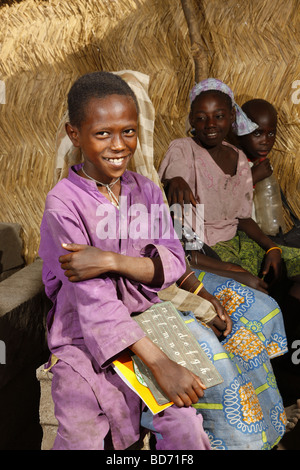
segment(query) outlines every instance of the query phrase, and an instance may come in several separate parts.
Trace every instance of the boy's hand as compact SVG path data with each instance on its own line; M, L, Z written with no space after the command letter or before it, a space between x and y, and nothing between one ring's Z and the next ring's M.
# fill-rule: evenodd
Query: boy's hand
M59 257L59 262L61 263L61 267L65 272L65 274L71 282L76 282L94 278L104 273L109 271L111 264L112 253L100 250L100 249L92 246L70 243L72 244L62 244L62 247L71 253L66 254Z
M273 171L273 169L269 159L267 158L261 158L258 163L254 164L251 169L252 173L253 183L254 185L258 182L272 175Z
M205 386L198 377L186 368L166 358L165 361L161 361L158 368L152 369L152 372L158 384L172 402L178 407L188 407L198 402L199 398L203 397L204 395Z
M145 336L129 348L148 366L161 389L165 393L169 400L179 407L188 407L198 402L199 398L204 397L205 386L198 377L186 368L169 359L167 355L147 337Z
M60 256L59 260L61 267L65 272L65 274L71 282L77 282L86 280L96 278L103 274L109 273L116 273L124 277L137 282L155 286L162 286L164 278L162 265L160 257L151 258L147 257L132 257L124 255L111 251L104 251L99 248L93 246L80 244L71 243L69 244L62 244L63 248L69 251L68 254Z

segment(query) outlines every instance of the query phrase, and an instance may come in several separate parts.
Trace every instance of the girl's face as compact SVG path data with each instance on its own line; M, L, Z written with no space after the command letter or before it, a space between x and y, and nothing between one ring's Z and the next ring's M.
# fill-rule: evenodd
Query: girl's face
M79 128L67 124L66 130L74 146L81 148L84 159L84 168L87 174L93 178L103 183L107 184L111 182L122 175L126 169L128 164L134 153L137 145L138 117L136 106L131 97L113 94L103 98L93 98L85 105L85 118Z
M259 127L254 131L250 134L240 137L240 142L242 147L248 158L252 161L255 161L267 157L273 146L276 138L277 118L269 113L265 112L255 118L251 117L252 120L257 123Z
M202 93L195 98L190 115L190 124L195 130L195 140L199 142L203 147L208 148L219 146L228 134L232 124L235 119L235 113L234 108L230 107L226 97L212 91L203 93Z

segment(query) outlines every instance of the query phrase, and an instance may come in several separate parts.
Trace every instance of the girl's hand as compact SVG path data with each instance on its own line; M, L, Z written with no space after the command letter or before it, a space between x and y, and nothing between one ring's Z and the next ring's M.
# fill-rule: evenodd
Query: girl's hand
M100 250L100 249L92 246L70 243L72 244L62 244L62 247L71 252L58 258L61 264L61 268L66 272L64 273L71 282L76 282L94 278L111 270L113 262L113 253Z
M258 290L266 294L268 294L268 284L262 279L258 277L253 275L249 272L248 271L242 272L237 272L239 271L235 272L232 272L230 276L239 283L244 284L251 288Z
M240 266L236 264L227 262L226 263L224 262L225 269L229 271L240 272L248 272L247 270Z
M263 267L262 275L265 276L269 273L271 268L273 268L274 280L272 280L272 283L280 279L282 271L282 267L281 250L277 249L275 249L270 251L266 254Z
M213 330L217 337L223 336L225 337L231 332L232 328L232 321L231 319L218 299L211 294L203 287L198 294L201 297L209 301L213 306L216 311L217 315L207 324Z
M238 265L230 263L226 263L226 270L231 272L229 276L241 283L246 285L252 288L268 294L268 284L262 279L257 276L252 275L249 271Z
M166 181L165 182L167 199L170 207L173 204L179 204L183 207L184 204L191 204L196 207L197 202L192 191L191 191L190 187L182 177L175 177L171 179Z

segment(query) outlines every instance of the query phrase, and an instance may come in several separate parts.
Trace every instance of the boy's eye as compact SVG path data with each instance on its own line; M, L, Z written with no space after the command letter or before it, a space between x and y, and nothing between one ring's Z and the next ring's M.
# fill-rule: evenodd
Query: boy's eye
M136 134L136 129L132 129L134 128L130 129L126 129L124 132L124 134L126 134L128 136L132 136Z
M261 134L261 132L257 130L256 129L253 133L253 134L255 137L259 137Z
M218 119L220 119L224 118L224 114L220 114L216 115L217 120Z
M102 137L100 136L105 136L105 137L109 135L110 134L106 131L100 131L96 132L96 135Z

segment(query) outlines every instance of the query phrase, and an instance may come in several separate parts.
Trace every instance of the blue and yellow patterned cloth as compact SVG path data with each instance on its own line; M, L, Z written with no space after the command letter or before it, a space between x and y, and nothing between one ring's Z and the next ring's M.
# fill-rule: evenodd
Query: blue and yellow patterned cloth
M204 272L196 271L196 275L203 282L205 289L218 298L234 322L230 335L220 343L210 328L195 319L191 313L183 313L184 321L196 337L201 346L224 379L224 383L205 390L205 396L195 406L203 416L204 428L209 437L212 449L235 450L247 450L270 449L276 445L285 432L286 418L284 408L274 375L270 360L287 352L287 343L281 311L275 301L269 296L240 284L235 281Z

